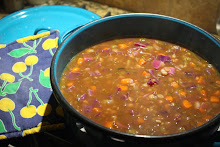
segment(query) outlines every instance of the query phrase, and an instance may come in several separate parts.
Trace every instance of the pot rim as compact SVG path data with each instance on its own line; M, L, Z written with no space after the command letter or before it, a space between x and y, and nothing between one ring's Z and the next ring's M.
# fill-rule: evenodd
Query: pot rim
M172 138L172 139L186 136L191 135L193 135L202 131L217 123L220 124L220 113L210 120L202 125L193 129L179 133L174 134L162 135L140 135L127 133L107 128L95 122L83 115L71 106L69 103L62 94L59 88L59 85L56 78L56 72L57 63L61 53L70 40L71 40L81 32L82 32L88 28L97 24L105 22L109 20L120 19L120 18L131 17L144 17L149 18L149 17L167 20L179 23L186 26L191 28L201 33L207 37L220 48L220 41L215 37L206 31L197 26L183 20L175 18L168 16L156 14L146 13L131 13L127 14L124 14L111 16L99 19L91 22L87 24L76 30L70 35L61 43L53 57L51 64L51 70L50 74L51 74L50 78L53 91L57 100L61 105L62 106L64 106L64 109L71 113L71 116L76 117L81 122L87 126L92 126L90 127L95 128L101 131L105 131L111 134L116 136L133 137L141 138L158 139L165 139Z

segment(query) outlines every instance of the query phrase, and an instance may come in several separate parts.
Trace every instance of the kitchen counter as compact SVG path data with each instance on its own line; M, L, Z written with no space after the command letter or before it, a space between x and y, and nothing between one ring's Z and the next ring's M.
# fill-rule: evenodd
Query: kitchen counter
M99 15L99 16L103 17L107 15L115 15L119 14L130 13L130 11L128 11L120 9L113 7L95 2L83 0L49 0L45 2L47 3L37 4L31 4L27 1L34 1L32 0L26 0L24 6L24 8L36 7L37 6L54 5L65 5L70 6L81 7L86 9ZM8 15L8 13L6 13L3 9L1 10L0 11L0 18L1 18Z

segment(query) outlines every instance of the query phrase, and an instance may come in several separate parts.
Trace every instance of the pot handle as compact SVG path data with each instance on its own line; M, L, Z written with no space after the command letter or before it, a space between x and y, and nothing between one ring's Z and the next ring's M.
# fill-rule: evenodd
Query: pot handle
M79 28L83 26L82 25L78 25L78 26L72 28L67 30L68 31L64 31L64 33L60 35L58 42L58 46L59 45L73 32ZM49 31L53 30L53 29L49 27L47 28L41 27L43 28L38 28L34 31L34 35L36 35L41 32Z
M57 43L60 44L71 34L76 30L80 28L81 26L82 28L81 24L80 26L78 26L72 29L70 29L67 31L65 31L67 32L62 35L61 36L59 40L60 42Z

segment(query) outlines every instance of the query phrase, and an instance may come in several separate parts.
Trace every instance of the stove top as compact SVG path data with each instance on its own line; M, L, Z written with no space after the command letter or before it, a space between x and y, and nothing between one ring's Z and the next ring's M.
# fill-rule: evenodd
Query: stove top
M65 129L47 132L38 133L33 135L31 135L24 137L0 141L0 146L3 147L27 147L40 147L45 146L50 147L59 146L72 147L70 146L85 147L92 147L103 146L107 147L114 146L133 146L137 145L141 147L144 146L146 147L146 144L133 144L114 140L104 139L97 139L88 134L84 129L85 128L78 129L74 134L73 131L68 128ZM194 143L192 140L192 144L182 144L177 146L180 147L185 146L196 147L220 147L220 134L218 131L217 133L213 135L211 140L205 142L201 141L201 143ZM170 147L170 145L166 145L162 144L163 145L151 145L151 147L156 147L160 146L161 147Z

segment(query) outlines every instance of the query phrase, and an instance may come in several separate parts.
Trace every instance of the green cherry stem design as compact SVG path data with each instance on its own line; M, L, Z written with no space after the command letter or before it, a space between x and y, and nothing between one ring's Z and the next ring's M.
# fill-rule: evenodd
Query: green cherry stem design
M51 48L49 48L49 51L52 56L54 55L54 54Z
M7 84L7 80L4 80L4 81L1 87L0 88L0 96L5 96L6 94L2 91L6 84Z
M27 79L30 81L33 81L33 79L28 77L32 74L33 70L33 65L31 63L30 67L30 71L29 74L25 75L23 75L20 71L19 74L22 78L19 79L19 81L20 81L26 78Z
M38 91L38 89L33 89L33 87L29 87L31 88L29 89L31 93L33 93L38 101L39 101L41 105L44 105L44 103L39 97L37 93ZM30 94L30 93L29 92L29 94Z
M28 108L32 100L32 92L33 88L31 88L33 87L29 88L29 99L27 103L27 106Z
M15 121L15 117L11 110L9 108L8 110L11 116L14 128L19 131L21 131L21 128L16 125Z
M33 45L33 47L32 47L28 45L24 42L23 45L29 49L30 51L29 50L28 54L35 53L37 53L36 48L39 44L41 42L42 38L40 38L37 44L35 39Z

